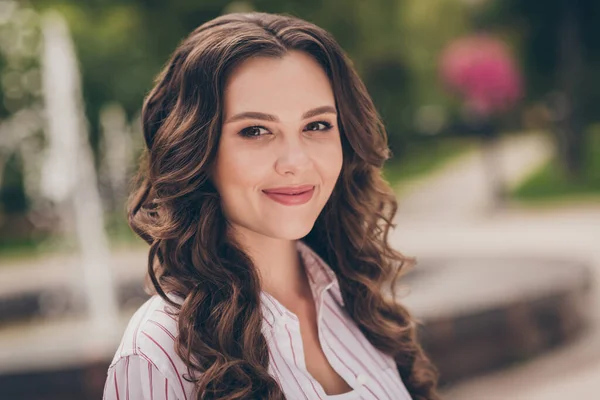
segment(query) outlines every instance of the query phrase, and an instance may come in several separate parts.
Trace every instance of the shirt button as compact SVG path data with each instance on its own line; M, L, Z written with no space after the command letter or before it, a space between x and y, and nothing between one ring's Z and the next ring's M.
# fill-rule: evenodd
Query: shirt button
M363 374L360 374L356 376L356 382L358 385L363 386L368 383L369 378L367 375Z

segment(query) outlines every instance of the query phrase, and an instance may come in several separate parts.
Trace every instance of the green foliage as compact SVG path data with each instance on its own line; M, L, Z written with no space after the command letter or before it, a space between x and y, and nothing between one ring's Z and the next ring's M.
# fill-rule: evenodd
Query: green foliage
M235 2L224 0L199 1L185 0L160 1L142 0L94 0L83 2L76 0L36 0L31 3L40 11L50 8L57 9L65 15L71 28L81 65L87 115L91 122L93 145L97 142L98 111L103 104L113 101L121 103L130 116L139 110L144 95L152 85L152 80L180 40L200 24L230 10L247 9L296 15L315 23L331 32L349 55L363 78L390 132L390 141L399 153L413 133L411 117L420 105L448 103L447 99L440 90L437 80L437 53L450 38L464 31L468 26L464 6L453 0L433 0L426 2L415 0L330 0L326 1L310 0L259 0L244 2ZM382 83L382 75L388 81Z
M447 162L455 158L475 149L477 145L476 139L470 138L428 138L430 139L411 143L410 147L404 152L404 156L400 158L394 157L387 162L384 168L384 177L393 187L400 187L404 184L412 180L417 179L432 172L443 165Z
M514 191L512 195L516 200L533 202L591 198L596 198L600 197L600 129L596 128L588 133L587 138L585 165L583 172L580 178L574 181L567 178L555 158L544 165L527 180Z
M583 74L580 101L583 114L588 123L598 121L598 112L597 105L600 100L600 78L597 73L600 63L600 41L597 40L600 35L600 3L596 0L579 0L575 1L553 0L539 1L504 0L488 2L489 4L477 17L480 24L491 29L512 30L517 32L520 39L522 61L525 71L527 86L527 93L529 100L539 101L545 95L556 88L559 83L559 70L561 66L560 51L561 40L564 40L565 30L562 20L567 7L573 7L578 23L577 27L583 56Z
M469 32L471 27L468 10L461 2L454 0L431 0L425 1L412 0L402 2L401 8L399 12L399 24L402 28L401 34L398 38L398 46L401 47L411 74L410 78L413 85L412 95L416 104L421 105L433 104L450 105L452 100L446 96L438 80L438 56L446 45L453 39Z
M433 105L449 106L453 102L441 92L437 78L437 54L447 41L468 29L468 17L463 4L454 0L371 0L264 0L242 1L220 0L30 0L21 4L25 7L30 5L41 14L50 9L55 9L64 15L70 27L80 65L86 116L90 122L90 141L97 152L99 140L99 111L106 104L116 102L123 106L130 118L139 112L145 95L153 84L153 80L177 45L188 33L201 24L226 12L252 9L260 11L291 14L308 20L330 31L350 57L365 83L386 126L395 161L405 157L414 165L409 153L416 147L411 143L421 141L414 128L414 115L422 106ZM26 211L26 199L8 192L20 178L19 173L12 168L7 170L5 182L10 183L11 188L5 188L2 194L16 200L11 209Z
M9 214L23 212L27 206L27 200L24 193L23 186L23 176L21 160L17 155L13 155L8 160L5 167L5 171L2 171L4 178L0 180L3 184L0 188L0 212Z
M28 258L40 254L40 241L31 239L25 239L18 238L14 239L5 239L0 242L0 257L3 261L14 260L24 258Z

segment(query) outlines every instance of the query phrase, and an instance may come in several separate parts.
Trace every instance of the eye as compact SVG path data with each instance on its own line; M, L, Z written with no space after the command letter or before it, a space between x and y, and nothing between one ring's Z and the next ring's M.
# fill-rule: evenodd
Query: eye
M261 136L265 136L260 132L263 131L267 132L269 131L265 128L261 126L252 126L243 129L238 133L243 137L252 139L255 138L260 138Z
M331 129L332 125L329 123L325 121L316 121L310 123L306 126L305 130L312 131L327 131Z

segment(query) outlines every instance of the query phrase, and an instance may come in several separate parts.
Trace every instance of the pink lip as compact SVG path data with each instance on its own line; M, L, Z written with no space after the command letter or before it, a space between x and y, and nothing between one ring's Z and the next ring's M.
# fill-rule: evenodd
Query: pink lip
M299 186L295 186L281 187L265 189L262 191L266 193L287 194L285 195L297 194L308 191L314 188L314 185L301 185Z
M263 191L269 198L281 204L286 205L299 205L307 203L312 197L314 192L314 185L305 185L305 186L281 188L268 189Z

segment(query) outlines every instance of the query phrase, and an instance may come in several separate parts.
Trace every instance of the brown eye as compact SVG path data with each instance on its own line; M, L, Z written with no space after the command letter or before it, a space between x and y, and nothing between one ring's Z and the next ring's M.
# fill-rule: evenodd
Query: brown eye
M312 122L307 125L305 129L305 130L312 131L327 131L332 128L332 125L325 121L315 121L317 122Z
M265 136L260 131L264 131L268 132L265 127L259 126L253 126L242 129L239 133L242 137L251 138L258 138L262 136Z

